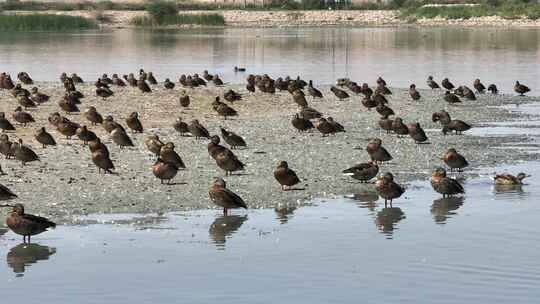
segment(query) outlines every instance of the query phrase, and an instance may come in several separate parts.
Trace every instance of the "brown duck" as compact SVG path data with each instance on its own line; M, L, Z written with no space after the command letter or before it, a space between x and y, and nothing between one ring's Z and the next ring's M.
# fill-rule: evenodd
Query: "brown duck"
M448 196L452 196L458 194L465 193L464 189L460 183L456 180L448 177L445 169L441 168L437 168L432 172L431 183L434 190L439 193L443 195L443 199Z
M0 184L0 201L10 200L18 197L17 195L4 185Z
M0 129L2 129L2 132L7 131L14 131L15 129L15 128L11 123L5 116L5 114L4 112L0 112Z
M128 118L126 119L126 123L129 128L134 132L137 133L141 133L143 132L143 128L142 124L139 119L139 115L138 112L132 112Z
M15 110L13 114L13 119L24 126L25 126L29 123L35 122L35 121L31 114L23 111L22 107L18 106Z
M84 125L82 126L76 130L76 134L79 139L79 140L83 141L83 145L87 145L88 143L97 139L98 139L96 134L88 129L87 126Z
M27 72L19 72L17 76L17 77L23 84L27 85L31 85L33 84L33 80L32 79Z
M408 125L408 129L410 137L414 140L417 144L426 142L428 139L425 133L425 132L418 122L414 123L412 123Z
M427 80L427 85L432 89L436 89L440 88L438 84L433 80L433 76L429 76Z
M105 119L102 124L102 127L109 133L113 133L111 132L118 128L125 132L125 129L118 123L117 123L111 115L108 115Z
M330 134L334 134L336 131L336 129L334 125L333 125L324 118L319 118L317 123L316 126L317 129L322 135L324 137L328 136Z
M297 175L293 170L289 168L287 161L280 161L277 166L277 167L274 171L274 176L281 186L282 191L291 190L291 187L301 182Z
M311 95L314 99L319 98L323 98L323 95L320 90L319 90L313 86L313 81L311 80L309 80L308 89L307 88L309 95Z
M110 97L114 95L114 93L110 88L102 87L98 87L100 88L96 88L96 96L98 96L105 100Z
M391 134L389 133L393 132L393 122L395 122L391 119L386 118L388 117L382 117L378 122L379 126L384 130L385 130L387 134Z
M175 85L173 82L171 82L169 78L166 78L164 82L164 86L165 88L170 90L174 89Z
M405 191L405 189L394 181L393 175L389 172L380 177L379 177L375 183L375 188L377 192L381 197L385 199L385 207L387 206L387 202L390 201L390 205L392 208L392 203L393 199L399 198Z
M409 90L409 94L412 99L416 101L420 99L421 97L420 93L416 90L416 88L415 84L411 84Z
M527 86L522 84L518 81L517 80L514 87L514 91L520 95L521 96L525 96L523 95L527 93L531 91L530 90Z
M14 156L14 149L15 145L12 144L14 143L10 141L8 135L4 134L0 134L0 153L4 155L6 159L8 159Z
M36 108L37 106L35 102L31 100L28 96L22 95L18 95L17 98L18 104L24 108L25 109L32 108Z
M40 92L39 92L37 87L33 87L31 90L31 94L30 98L33 102L37 104L41 104L46 102L49 101L50 97L47 95Z
M183 161L176 151L175 152L175 147L174 143L170 142L167 143L161 147L160 151L159 158L165 162L173 164L177 169L185 169L186 167Z
M137 86L142 93L151 93L152 91L150 87L143 78L139 78L137 81Z
M200 124L198 120L193 120L188 126L189 131L196 139L203 138L210 138L210 135L207 129L201 124Z
M111 159L110 159L108 151L102 150L103 149L99 149L94 152L92 152L91 157L93 162L98 168L98 173L101 173L101 169L102 171L103 169L104 173L108 173L112 174L114 172L110 171L115 169L114 165Z
M190 103L190 99L189 95L186 94L186 91L182 91L182 93L179 99L179 102L182 107L189 107Z
M111 133L111 137L112 141L118 145L122 149L125 147L130 147L134 146L134 145L131 139L127 133L123 129L119 128L115 128Z
M75 135L79 126L79 125L70 121L66 118L64 117L60 117L59 120L60 120L57 125L57 131L63 135L66 136L66 139L71 139L71 137Z
M164 180L167 181L167 184L170 184L170 181L176 176L179 169L174 163L168 162L165 161L160 158L158 158L156 162L152 165L152 171L153 175L159 179L162 185Z
M314 128L314 127L313 123L309 120L301 117L300 116L299 114L295 114L292 119L291 122L294 128L301 132L304 132Z
M76 103L72 101L74 100L70 98L69 97L67 93L66 94L61 100L59 100L58 104L61 109L67 113L80 112L80 111Z
M154 85L158 84L158 83L152 72L148 72L147 77L147 79L146 79L150 84Z
M450 166L450 171L454 171L456 168L459 173L464 168L468 166L469 164L465 158L465 157L460 154L453 148L452 148L450 149L449 149L443 154L442 159L449 168Z
M31 236L39 234L46 231L50 228L55 228L57 224L45 218L25 213L24 206L21 204L17 204L13 205L1 205L1 207L9 207L13 209L6 218L6 225L15 233L23 236L23 242L26 243L31 241Z
M103 155L108 157L110 155L107 146L101 142L100 138L96 136L95 139L92 140L88 142L88 146L91 153L96 153L94 152L100 151Z
M86 119L91 122L92 125L100 124L103 123L103 119L101 114L98 112L97 111L95 107L91 106L85 110L83 114Z
M436 112L432 114L432 121L435 122L439 121L443 126L448 124L451 120L450 114L447 111L443 110L438 111L440 112Z
M189 134L188 124L184 122L183 122L181 117L178 117L173 125L173 127L175 130L175 131L179 132L181 136L185 136L188 132Z
M126 86L126 83L117 75L119 74L113 74L112 79L112 84L117 86L124 87Z
M463 121L459 120L451 120L448 124L444 125L442 131L444 135L453 131L455 131L457 135L459 135L463 134L463 132L471 129L471 126Z
M359 164L347 169L343 170L344 174L349 176L362 182L363 183L367 182L376 177L379 171L379 166L373 160L368 162Z
M486 88L481 82L479 78L475 79L473 83L473 87L477 90L478 93L483 94L485 93Z
M164 143L160 140L158 135L151 135L147 137L144 142L147 147L149 151L158 156L159 156L162 146L163 148Z
M394 133L398 135L398 137L409 134L409 131L407 125L405 125L400 117L396 117L393 122L392 124L392 128L394 132Z
M292 94L293 100L295 103L301 107L307 107L308 105L307 101L304 94L303 95L301 90L294 90Z
M224 215L227 215L229 209L243 208L247 209L247 205L242 198L230 190L226 188L226 184L224 180L216 177L213 182L210 186L208 191L211 201L218 206L223 208Z
M238 159L236 155L229 150L227 148L227 151L218 154L215 159L218 167L225 171L226 175L231 175L233 172L240 171L244 170L245 165L239 160Z
M24 145L23 144L23 140L19 138L19 144L15 143L14 146L14 155L16 160L21 161L22 166L29 162L35 161L39 161L39 158L35 152L30 148Z
M236 149L239 147L247 147L246 143L242 137L231 131L227 131L226 129L222 128L220 128L221 133L224 140L231 148L232 149Z
M525 178L529 177L531 176L524 173L520 173L516 176L507 173L503 173L501 174L496 174L494 178L495 184L498 185L522 185Z
M387 117L395 115L394 111L383 103L378 103L378 105L376 107L376 111L383 117Z
M459 97L455 94L451 93L450 91L446 91L444 97L443 97L445 101L451 104L460 103L461 103L461 101Z
M383 147L382 146L382 142L379 138L375 138L370 140L366 148L366 150L370 156L372 161L374 161L377 163L381 163L389 161L393 159L389 152Z
M441 83L442 87L449 91L453 90L455 87L449 80L448 78L444 78Z
M315 109L314 109L310 107L302 107L300 111L299 110L299 115L301 118L308 119L308 120L311 119L321 118L322 117L322 113L321 113Z
M231 89L224 93L224 99L229 102L234 103L234 101L238 101L242 99L241 95L233 90Z
M56 144L56 142L51 134L46 131L45 127L43 127L39 129L35 135L35 139L41 144L42 144L43 148L46 148L46 146L55 146Z
M210 141L207 146L207 149L210 156L215 160L217 160L217 156L222 153L232 153L231 151L222 145L220 145L220 137L216 135L214 135L210 137Z
M350 97L348 93L345 91L338 88L332 85L331 90L338 99L341 100L346 99Z
M220 100L219 96L217 96L212 104L213 109L217 112L219 116L223 116L225 120L226 118L232 116L238 116L238 114L236 110L224 103L220 101Z

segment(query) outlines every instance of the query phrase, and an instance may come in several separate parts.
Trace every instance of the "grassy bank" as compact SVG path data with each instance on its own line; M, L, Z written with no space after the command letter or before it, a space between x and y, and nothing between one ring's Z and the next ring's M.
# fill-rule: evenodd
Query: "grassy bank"
M28 15L0 15L0 30L5 31L64 31L88 29L96 28L97 26L95 22L89 19L81 17L60 15L42 14L30 14Z
M158 21L151 17L136 17L131 20L131 24L136 26L147 27L156 27L190 25L222 26L226 24L224 18L221 14L210 13L206 14L179 14L175 16L166 16L162 18Z
M420 4L423 2L413 2L418 5L411 5L402 7L400 11L401 18L412 20L422 18L432 18L439 17L447 19L467 19L475 17L498 16L507 19L512 19L527 18L532 20L536 20L540 18L540 4L532 3L526 3L519 1L511 1L509 2L504 2L498 5L491 5L487 3L483 3L473 6L466 6L462 5L452 6L424 6Z

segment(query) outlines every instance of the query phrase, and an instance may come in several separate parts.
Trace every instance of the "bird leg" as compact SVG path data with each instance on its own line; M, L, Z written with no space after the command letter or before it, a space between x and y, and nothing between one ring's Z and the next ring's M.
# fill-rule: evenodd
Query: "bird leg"
M224 208L223 211L224 216L227 216L228 214L228 209L226 208Z

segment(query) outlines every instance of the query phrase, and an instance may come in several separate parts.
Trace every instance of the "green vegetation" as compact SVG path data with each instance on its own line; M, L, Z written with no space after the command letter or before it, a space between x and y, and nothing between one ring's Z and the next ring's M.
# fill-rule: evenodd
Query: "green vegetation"
M20 15L14 14L16 15L0 15L0 31L64 31L88 29L96 28L97 26L95 22L83 17L59 15L43 14L38 14Z
M410 20L421 18L430 18L441 17L447 19L467 19L475 17L492 16L499 16L506 19L516 19L524 17L535 20L540 18L540 3L519 0L509 1L499 1L495 0L477 1L477 5L473 6L455 5L457 6L423 6L434 1L422 1L408 0L403 5L401 9L401 17Z
M144 10L146 6L142 3L119 3L108 1L90 2L92 1L68 2L50 2L30 1L8 0L5 2L0 3L0 10L8 11L17 10L33 11L54 10L63 11L86 10Z
M149 27L158 27L180 25L194 25L217 26L222 26L226 24L224 18L221 14L211 13L205 14L179 14L175 16L169 16L163 17L158 20L151 17L136 17L131 20L131 24L136 26Z

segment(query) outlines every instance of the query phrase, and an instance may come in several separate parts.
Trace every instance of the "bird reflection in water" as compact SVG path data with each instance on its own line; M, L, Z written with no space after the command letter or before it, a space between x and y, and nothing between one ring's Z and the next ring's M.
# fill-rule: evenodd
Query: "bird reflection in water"
M227 237L229 237L237 231L248 218L247 215L242 216L236 215L225 215L216 218L209 228L209 233L210 237L215 244L218 249L225 249L225 245Z
M507 195L520 197L525 195L525 192L524 192L521 184L517 185L494 184L494 191L496 195L501 195L501 194L505 196Z
M285 224L293 217L294 213L294 211L298 208L295 206L279 206L274 209L278 220L279 220L280 224Z
M404 212L400 208L396 207L386 207L377 213L376 218L376 224L381 233L385 234L388 239L392 239L394 229L397 229L395 225L401 220L406 218Z
M435 223L440 224L445 224L447 219L457 214L455 211L459 209L463 205L464 201L464 197L448 197L444 198L441 198L433 201L431 208L431 212L433 216Z
M12 271L18 275L16 276L23 276L27 266L29 266L43 260L48 260L50 256L56 253L56 249L50 247L44 246L37 244L28 244L22 243L18 245L10 249L10 250L7 254L6 259L8 266L14 270Z
M359 193L353 194L352 199L358 202L357 204L359 208L364 208L368 209L371 213L374 213L377 205L376 203L379 199L379 195L375 192L371 191L367 191Z

